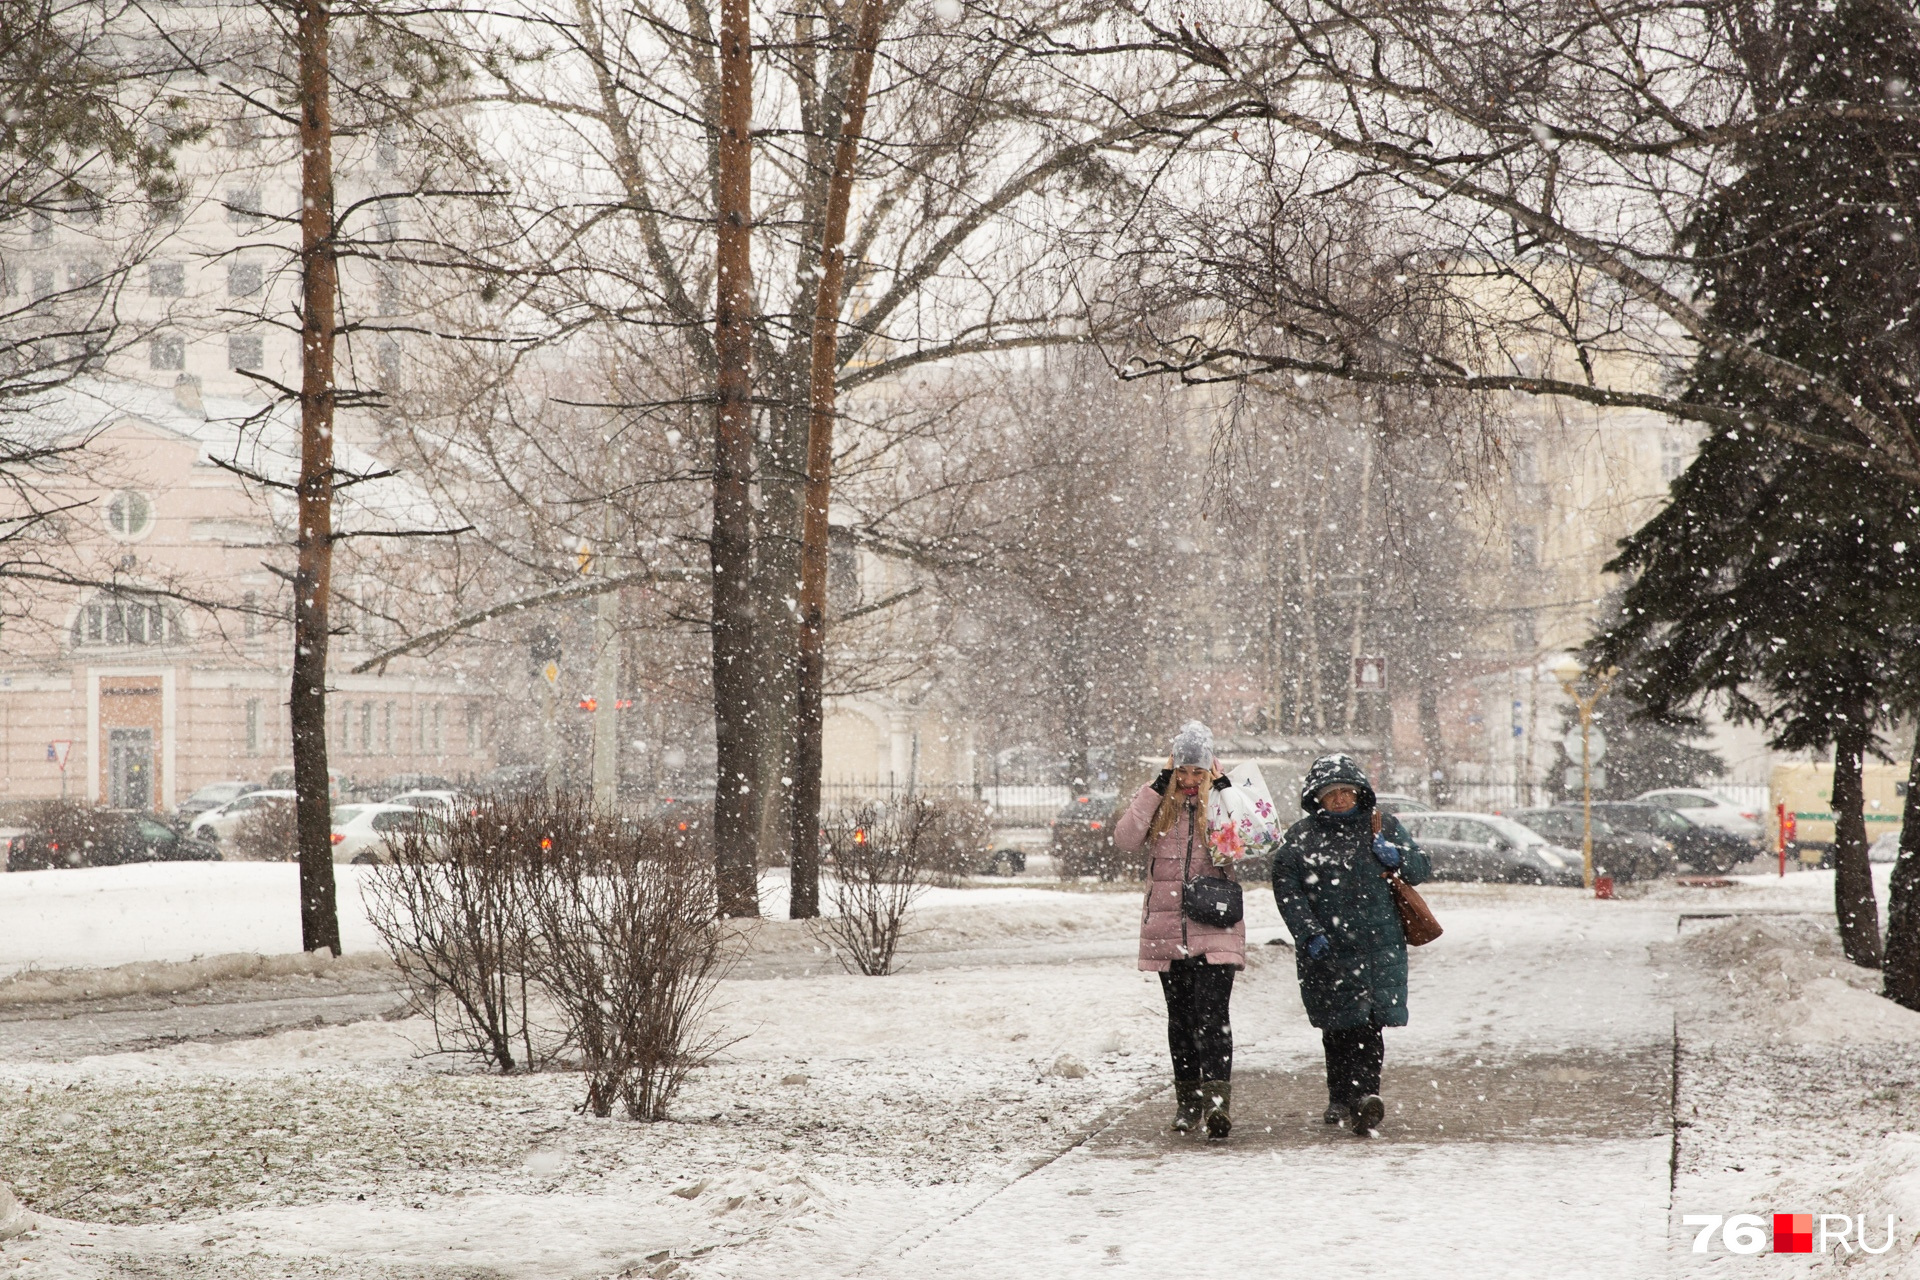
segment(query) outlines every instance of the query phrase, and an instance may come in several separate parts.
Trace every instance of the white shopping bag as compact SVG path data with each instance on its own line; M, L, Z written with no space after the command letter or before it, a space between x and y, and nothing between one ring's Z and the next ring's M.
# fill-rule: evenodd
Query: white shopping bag
M1235 860L1277 841L1281 833L1277 812L1266 784L1257 766L1248 762L1229 772L1227 776L1231 786L1210 792L1209 827L1216 854Z

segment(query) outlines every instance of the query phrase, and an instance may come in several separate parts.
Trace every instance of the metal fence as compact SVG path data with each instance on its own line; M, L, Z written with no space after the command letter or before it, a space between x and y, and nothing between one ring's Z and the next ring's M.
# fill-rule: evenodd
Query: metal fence
M1072 788L1058 785L1014 785L998 786L960 783L908 784L891 781L839 781L824 781L822 789L822 808L830 813L872 804L890 804L913 798L941 801L971 802L984 805L991 824L996 827L1046 826L1061 809L1076 799Z

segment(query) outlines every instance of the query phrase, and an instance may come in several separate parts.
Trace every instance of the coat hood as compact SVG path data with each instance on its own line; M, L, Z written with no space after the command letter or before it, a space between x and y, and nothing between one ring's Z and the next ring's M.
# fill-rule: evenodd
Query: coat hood
M1320 756L1311 765L1303 781L1300 796L1301 809L1310 816L1321 812L1319 793L1331 785L1343 783L1354 787L1359 792L1359 803L1354 812L1364 813L1374 809L1376 799L1374 791L1364 771L1350 756L1342 752Z

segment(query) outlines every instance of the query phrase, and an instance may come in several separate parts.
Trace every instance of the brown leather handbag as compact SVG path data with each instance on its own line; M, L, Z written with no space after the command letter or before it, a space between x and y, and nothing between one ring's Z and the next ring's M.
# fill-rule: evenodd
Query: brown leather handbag
M1383 875L1389 885L1402 926L1407 945L1415 947L1426 945L1442 935L1443 929L1422 896L1395 872Z

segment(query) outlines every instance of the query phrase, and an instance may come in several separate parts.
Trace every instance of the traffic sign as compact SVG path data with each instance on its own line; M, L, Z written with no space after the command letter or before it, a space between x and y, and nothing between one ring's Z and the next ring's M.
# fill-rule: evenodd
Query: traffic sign
M556 686L560 671L556 662L549 660L541 670L542 675L551 686Z
M1357 656L1353 661L1351 686L1355 691L1371 693L1383 693L1388 691L1388 663L1385 656Z
M1577 767L1581 760L1582 747L1580 727L1576 724L1567 729L1560 740L1566 756ZM1600 727L1594 725L1589 729L1587 746L1589 763L1597 764L1604 758L1608 744L1606 736Z
M48 743L46 759L50 762L55 763L62 772L66 771L71 745L71 740L56 740Z

